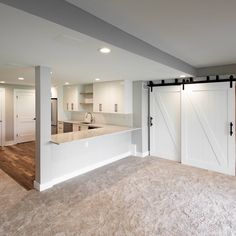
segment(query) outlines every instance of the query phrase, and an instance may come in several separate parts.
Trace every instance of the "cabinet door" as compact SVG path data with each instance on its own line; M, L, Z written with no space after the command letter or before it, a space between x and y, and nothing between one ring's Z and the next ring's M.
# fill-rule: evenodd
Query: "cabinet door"
M95 112L108 112L109 110L108 111L109 90L108 84L105 82L103 83L95 83L94 86L94 95L93 100L94 105L93 110Z
M126 112L125 107L126 107L125 100L125 93L129 94L131 95L127 97L129 98L127 102L128 103L130 102L130 96L131 96L131 100L132 98L132 83L131 86L126 87L124 81L112 81L110 82L95 83L94 86L94 112L115 113L124 113Z
M78 111L79 100L78 91L78 86L64 86L64 110L69 111Z
M81 131L80 130L80 125L78 124L73 124L73 132Z
M110 91L109 100L109 112L112 113L123 113L124 111L124 85L123 81L115 81L110 83L109 93Z
M87 130L88 130L88 126L84 125L81 125L80 127L80 131Z
M64 122L60 121L58 121L58 125L57 130L58 128L57 133L60 134L58 133L63 133L64 129Z
M70 110L73 111L78 111L78 86L71 86L70 89Z
M69 105L70 101L69 100L69 96L70 92L69 87L65 86L63 88L63 97L64 109L65 111L69 111L70 106Z

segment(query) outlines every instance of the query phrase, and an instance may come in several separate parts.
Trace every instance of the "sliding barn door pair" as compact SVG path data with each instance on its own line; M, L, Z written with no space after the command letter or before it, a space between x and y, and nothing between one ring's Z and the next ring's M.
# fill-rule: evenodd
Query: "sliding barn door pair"
M185 85L184 91L181 86L159 87L153 88L153 92L151 92L150 99L151 116L153 117L153 125L151 128L151 155L180 162L187 165L198 167L231 175L235 175L235 130L234 126L235 120L235 89L230 87L230 83L214 83L210 84L197 84Z

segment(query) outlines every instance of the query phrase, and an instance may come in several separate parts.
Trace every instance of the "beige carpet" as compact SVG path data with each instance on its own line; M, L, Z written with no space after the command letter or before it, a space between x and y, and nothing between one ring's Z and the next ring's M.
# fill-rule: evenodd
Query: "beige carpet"
M209 236L213 235L222 236L236 235L236 178L189 167L172 162L154 158L146 158L144 159L131 157L61 184L48 191L40 193L33 190L28 192L9 179L4 173L0 171L0 235L24 235L28 236L35 235L73 235L126 236L156 236L162 235L167 236L204 235Z

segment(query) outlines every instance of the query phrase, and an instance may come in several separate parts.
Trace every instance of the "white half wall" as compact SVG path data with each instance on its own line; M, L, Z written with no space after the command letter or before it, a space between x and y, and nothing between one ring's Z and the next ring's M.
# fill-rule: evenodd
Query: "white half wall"
M56 144L51 144L51 176L51 180L39 183L37 181L35 184L35 188L41 191L45 190L52 187L57 184L72 178L90 171L126 157L131 156L131 144L132 136L130 131L125 133L113 134L101 136L84 140L80 140L66 143L58 145Z

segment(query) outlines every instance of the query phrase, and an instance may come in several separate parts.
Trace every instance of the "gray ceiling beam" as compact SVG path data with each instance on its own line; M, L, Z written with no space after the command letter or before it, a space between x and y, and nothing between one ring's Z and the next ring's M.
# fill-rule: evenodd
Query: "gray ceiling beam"
M141 40L131 35L83 10L63 0L0 0L0 2L13 7L45 19L76 31L123 49L140 56L144 57L188 74L195 76L196 72L195 68L183 61Z

